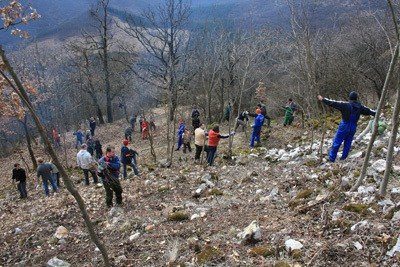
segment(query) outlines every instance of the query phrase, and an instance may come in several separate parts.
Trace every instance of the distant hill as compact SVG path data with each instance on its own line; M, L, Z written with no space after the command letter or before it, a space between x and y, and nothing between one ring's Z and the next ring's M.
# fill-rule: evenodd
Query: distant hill
M192 1L193 7L190 28L197 28L207 24L213 23L221 25L228 28L235 28L240 27L245 28L262 26L266 24L272 27L287 28L289 24L289 11L285 0L197 0ZM89 13L90 7L96 3L96 0L26 0L42 15L41 19L24 27L31 32L31 36L39 40L50 38L54 38L63 39L79 35L83 29L89 30L91 23ZM315 27L331 27L333 18L338 19L349 17L356 12L367 10L374 10L386 8L386 1L378 0L361 0L356 3L352 0L323 0L325 1L310 0L309 3L318 2L318 7L313 14L312 20ZM137 15L144 9L157 5L166 0L155 0L151 1L141 0L111 0L111 7L114 15L122 19L126 12ZM0 33L1 44L12 45L17 42L19 38L11 37L9 33Z

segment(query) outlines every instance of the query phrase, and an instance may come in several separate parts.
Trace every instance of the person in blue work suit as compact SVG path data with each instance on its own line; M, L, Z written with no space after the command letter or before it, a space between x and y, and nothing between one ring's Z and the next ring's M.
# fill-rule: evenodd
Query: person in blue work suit
M342 113L342 120L340 123L334 139L332 147L329 154L329 159L331 162L335 162L340 146L344 141L344 146L342 155L340 160L345 160L348 156L351 149L353 139L357 129L357 124L361 115L371 116L375 116L376 112L362 105L358 100L358 94L354 91L350 93L348 102L330 100L318 95L318 100L329 106L338 110Z
M80 147L83 143L83 141L84 135L82 131L78 129L78 130L73 133L74 136L76 136L76 148Z
M255 142L259 143L260 141L260 136L263 124L264 124L265 117L264 116L261 109L257 108L256 111L257 117L256 115L253 127L253 130L251 138L250 147L253 148L254 148Z
M181 120L180 119L178 132L177 134L178 138L178 142L176 151L179 151L181 147L183 144L183 135L185 131L186 127L184 122L185 121Z

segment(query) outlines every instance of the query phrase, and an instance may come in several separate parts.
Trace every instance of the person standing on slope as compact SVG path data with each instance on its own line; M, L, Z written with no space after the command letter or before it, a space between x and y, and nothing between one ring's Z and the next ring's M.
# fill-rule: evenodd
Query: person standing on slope
M89 120L89 125L91 136L94 136L95 135L96 123L96 119L95 121L94 117L91 117Z
M87 150L87 146L88 145L84 144L81 146L81 150L77 153L77 164L82 170L84 174L85 186L89 186L90 182L89 181L89 173L92 175L93 179L93 183L96 184L98 183L98 178L95 170L94 169L95 165L95 161L93 160L92 156Z
M222 135L220 134L220 130L218 125L215 125L212 130L209 131L208 136L209 138L207 154L207 161L210 167L211 166L212 166L214 162L216 156L217 148L219 144L220 139L226 139L235 134L234 132L228 135Z
M357 129L357 124L359 120L361 115L371 116L375 116L376 112L362 105L358 100L358 94L354 91L350 93L348 102L336 101L324 98L320 95L317 96L318 100L331 107L340 111L342 115L342 120L340 123L334 139L332 147L329 154L329 159L331 162L335 162L339 149L344 141L344 146L342 155L340 160L345 160L348 156L351 149L353 139Z
M19 163L15 163L17 164L14 164L14 168L12 174L12 180L18 182L17 187L18 190L20 194L20 198L23 199L23 198L27 198L26 181L27 175L26 176L26 171L22 168L21 168Z
M262 127L264 123L265 118L263 114L262 116L262 112L261 109L258 108L256 111L257 116L256 116L253 127L253 132L251 137L250 146L253 149L256 141L258 145L260 142L260 138Z
M186 127L185 122L181 119L180 119L178 131L177 135L178 139L177 147L176 151L179 151L181 147L183 144L183 136L185 132Z
M204 146L205 146L208 133L205 132L205 125L201 123L200 127L195 130L195 144L196 150L195 157L195 161L198 162L200 161L201 154L204 149L205 149Z

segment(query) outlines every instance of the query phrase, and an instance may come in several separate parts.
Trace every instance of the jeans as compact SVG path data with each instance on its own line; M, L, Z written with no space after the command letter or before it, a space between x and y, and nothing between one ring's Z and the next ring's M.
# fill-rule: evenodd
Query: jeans
M210 166L212 166L216 156L217 147L210 146L208 147L207 156L207 161Z
M55 182L56 180L57 187L60 187L60 177L59 173L53 173L52 175Z
M112 207L113 205L113 195L115 192L116 198L116 203L118 204L122 204L122 193L123 191L120 183L118 179L119 178L117 178L107 183L103 183L104 189L105 187L106 197L106 203L107 207Z
M93 181L96 185L98 182L98 178L96 172L93 170L86 169L82 169L84 174L85 181L85 185L89 185L90 184L89 179L89 174L90 172L93 178Z
M127 166L128 166L132 167L133 171L134 171L135 175L139 175L139 173L136 163L133 162L133 161L130 163L123 163L123 176L126 180L127 176Z
M76 148L80 148L83 143L83 140L81 139L76 139Z
M177 149L175 150L180 150L180 149L183 144L183 139L182 135L179 135L178 138Z
M45 191L46 196L49 196L49 188L48 190L49 183L49 181L53 190L53 192L57 192L58 190L58 186L57 188L56 181L50 176L48 177L42 177L44 191Z
M27 197L26 182L26 181L22 182L19 182L17 185L18 190L20 193L20 198L25 198Z

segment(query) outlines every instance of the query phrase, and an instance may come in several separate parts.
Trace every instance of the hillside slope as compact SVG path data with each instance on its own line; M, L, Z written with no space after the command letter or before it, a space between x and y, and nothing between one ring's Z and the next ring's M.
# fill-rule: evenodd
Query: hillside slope
M139 150L139 165L142 175L122 182L124 201L124 207L107 210L104 203L104 188L93 185L86 187L82 185L82 174L78 170L70 169L71 175L88 206L91 218L95 222L116 266L162 266L169 262L171 267L180 264L186 266L213 265L230 266L365 266L372 264L383 266L394 266L399 259L399 253L389 253L398 239L398 225L400 217L400 181L392 179L387 199L381 201L374 196L382 170L382 163L389 134L376 143L366 185L355 192L347 192L349 185L353 183L362 162L362 151L365 147L365 142L354 150L349 160L332 164L317 165L319 144L315 142L310 151L310 132L296 127L285 128L274 124L272 132L260 148L253 151L249 151L245 133L238 133L234 141L235 156L233 161L223 159L227 142L222 142L216 166L206 168L193 164L192 155L176 152L173 168L165 169L153 163L150 156L148 143L139 139L139 133L135 133L134 147ZM30 181L29 200L19 202L15 189L9 188L9 177L3 176L1 180L0 224L0 266L42 266L54 255L74 265L98 266L101 260L100 255L89 241L76 205L65 189L48 199L44 198L42 190L34 190ZM105 145L112 144L119 147L126 123L121 121L111 125L100 127L98 135ZM162 161L165 148L162 120L157 120L159 128L156 138L157 155ZM241 233L252 221L256 221L254 239L246 241ZM69 148L67 154L68 165L74 165L75 149ZM59 226L64 226L69 233L59 238L53 236ZM72 136L68 134L68 147L73 145ZM325 154L331 142L326 140L324 147ZM14 162L17 158L10 158L6 162ZM1 173L10 173L5 168ZM290 251L289 246L298 247Z

